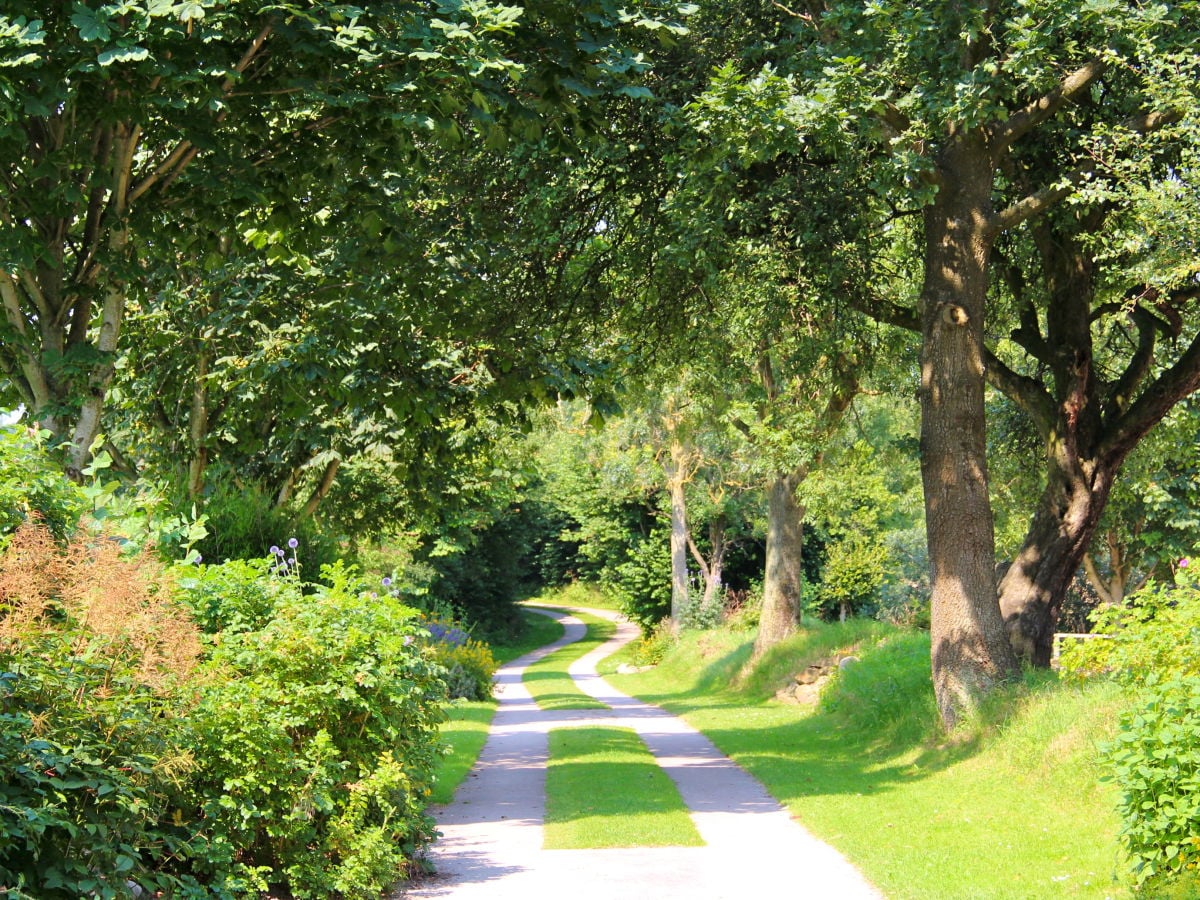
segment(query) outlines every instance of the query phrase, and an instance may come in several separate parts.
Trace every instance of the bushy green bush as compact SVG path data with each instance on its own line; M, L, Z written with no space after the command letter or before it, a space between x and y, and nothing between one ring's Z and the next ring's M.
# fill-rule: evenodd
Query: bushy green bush
M323 584L301 585L295 564L268 560L166 569L149 553L127 554L121 541L82 536L62 547L44 527L26 525L0 556L0 892L24 900L129 897L136 887L176 898L256 896L269 886L282 885L295 897L372 897L402 877L418 846L432 838L432 821L423 813L433 774L444 689L443 670L424 643L416 613L391 595L377 596L344 566L326 567ZM190 607L210 634L207 655Z
M1133 595L1122 605L1106 605L1095 610L1091 616L1093 633L1106 636L1064 645L1059 664L1068 673L1112 671L1120 677L1136 681L1153 672L1160 676L1200 674L1200 582L1190 566L1180 570L1176 583L1152 584Z
M17 425L0 426L0 544L32 515L40 519L58 539L63 540L71 535L87 505L84 496L78 487L65 478L61 463L52 457L46 446L47 433Z
M613 569L602 574L602 585L619 598L622 613L640 626L644 634L650 634L656 625L671 612L670 551L668 532L660 529L629 547L625 560Z
M423 643L429 647L435 660L446 669L445 678L449 699L481 700L492 697L492 678L498 666L488 645L484 642L473 639L462 625L449 618L424 615L420 619L426 633Z
M1121 789L1122 844L1128 853L1139 885L1200 880L1200 677L1192 676L1158 681L1151 686L1148 703L1123 717L1119 737L1107 748L1112 767L1109 778Z
M441 667L419 647L420 630L414 612L391 595L371 593L352 571L339 565L324 569L326 583L305 596L287 575L266 576L290 583L291 590L277 594L272 618L260 629L222 633L207 665L208 677L194 715L198 772L193 781L193 821L210 832L210 862L234 871L233 890L254 890L282 882L295 897L371 897L401 878L416 848L432 837L432 822L424 812L436 756L437 731L445 692Z
M303 551L305 570L315 575L326 565L333 564L345 556L345 549L312 518L296 518L291 510L277 506L272 498L252 484L238 484L227 475L214 478L203 508L208 534L194 546L207 562L217 563L232 559L256 560L267 555L270 547L288 535L297 538Z
M189 607L197 624L207 634L230 633L261 630L274 617L278 603L284 598L294 595L296 588L294 580L272 577L273 559L238 560L233 558L219 565L196 566L192 571L185 571L179 580L179 596Z
M678 635L669 618L663 619L650 633L634 643L631 653L632 664L640 666L659 665L678 641Z
M130 897L133 886L185 898L205 892L177 866L203 849L170 816L178 784L193 768L181 715L189 702L191 677L200 648L197 631L169 595L169 579L151 556L124 556L117 541L79 539L62 547L44 527L25 524L13 537L0 562L0 883L10 896L53 900Z
M1134 686L1142 699L1138 706L1122 717L1120 735L1106 750L1113 782L1121 792L1122 842L1138 881L1155 895L1166 894L1172 884L1193 881L1200 872L1200 585L1192 567L1180 568L1176 583L1152 585L1132 596L1126 605L1099 607L1092 616L1095 631L1105 636L1065 647L1060 665L1070 674L1106 672Z

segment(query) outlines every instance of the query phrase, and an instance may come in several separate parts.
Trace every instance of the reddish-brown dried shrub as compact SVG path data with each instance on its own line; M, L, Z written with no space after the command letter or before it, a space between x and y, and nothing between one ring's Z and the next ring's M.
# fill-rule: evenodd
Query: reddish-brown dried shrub
M148 552L126 553L117 541L105 537L95 538L79 534L64 547L56 543L46 526L36 521L21 525L0 558L0 642L13 642L33 630L60 629L62 615L77 628L78 653L91 649L129 661L139 681L156 688L191 676L201 651L199 632L188 612L172 599L172 580L162 564Z

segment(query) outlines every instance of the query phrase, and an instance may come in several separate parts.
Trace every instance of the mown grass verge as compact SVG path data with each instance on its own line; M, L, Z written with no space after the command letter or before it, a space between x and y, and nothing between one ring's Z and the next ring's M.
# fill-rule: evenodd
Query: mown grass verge
M746 673L752 634L727 632L686 633L657 670L610 678L617 687L680 714L754 775L812 831L844 853L890 898L1013 900L1130 897L1120 865L1113 795L1098 783L1097 743L1109 737L1126 698L1118 687L1104 682L1070 686L1046 675L1032 676L999 699L977 724L949 738L938 734L928 673L929 647L927 634L898 631L867 621L816 626L791 639ZM828 684L818 708L803 708L770 699L791 673L838 650L851 650L860 658ZM616 668L611 658L601 671Z
M583 639L559 650L528 667L525 672L523 682L540 708L548 710L601 709L606 707L583 692L575 683L567 672L569 665L613 636L616 627L612 622L583 613L571 612L587 626L587 634Z
M537 606L574 607L620 611L621 607L620 601L599 585L591 582L573 582L567 585L545 588L541 593L524 602Z
M445 752L438 765L434 787L430 799L432 804L445 804L452 800L454 792L473 766L485 742L496 707L495 700L479 701L456 701L447 707L447 720L440 727L440 740ZM510 642L490 646L497 663L503 664L556 640L563 635L563 626L552 618L522 609L521 614L526 622L526 628L519 638Z
M546 849L587 849L629 847L700 846L703 842L690 818L675 785L656 762L640 738L630 729L610 727L556 728L549 733L550 756L547 772L547 801L544 845Z

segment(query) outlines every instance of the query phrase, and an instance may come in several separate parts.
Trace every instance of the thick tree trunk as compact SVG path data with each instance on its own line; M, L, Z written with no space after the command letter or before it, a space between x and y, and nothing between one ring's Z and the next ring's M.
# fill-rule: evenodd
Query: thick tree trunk
M931 609L932 669L936 700L944 724L950 728L998 682L1018 670L1001 616L996 593L993 520L988 491L984 403L985 383L983 333L990 243L992 165L983 136L960 135L939 159L943 175L936 201L925 209L925 268L922 294L921 457L932 584Z
M768 523L762 609L753 654L756 659L768 649L795 632L799 618L802 582L803 525L805 510L796 499L795 492L801 477L797 472L776 474L768 487Z
M1054 634L1067 590L1084 559L1111 491L1115 472L1110 466L1069 458L1052 466L1047 483L1022 547L1000 584L1000 604L1011 643L1018 657L1036 666L1050 666Z

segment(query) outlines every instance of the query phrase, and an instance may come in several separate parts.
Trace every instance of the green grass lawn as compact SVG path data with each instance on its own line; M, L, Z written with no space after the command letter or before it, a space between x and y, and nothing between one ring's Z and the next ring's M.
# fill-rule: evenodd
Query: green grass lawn
M529 604L539 606L566 607L578 607L620 611L620 601L595 583L585 582L573 582L568 585L546 588L539 594L525 601Z
M530 666L526 669L523 681L540 708L550 710L589 709L602 709L606 707L581 691L567 673L567 669L570 664L607 640L615 633L615 626L612 622L582 613L571 613L587 625L587 635L581 640L555 652Z
M851 627L825 625L790 640L752 674L743 673L753 635L726 631L686 634L660 667L644 674L611 677L615 686L682 715L766 785L810 830L839 849L892 900L1021 900L1129 897L1128 881L1115 879L1120 869L1113 795L1098 783L1097 743L1110 735L1125 698L1115 685L1100 682L1075 687L1044 677L1012 691L1003 717L998 702L988 725L949 738L938 738L928 672L929 636L849 623ZM840 674L815 710L768 700L779 680L835 648L855 648L862 661Z
M549 733L550 755L547 774L545 849L585 849L627 847L698 846L703 844L673 782L656 763L640 738L631 729L606 727L556 728Z

